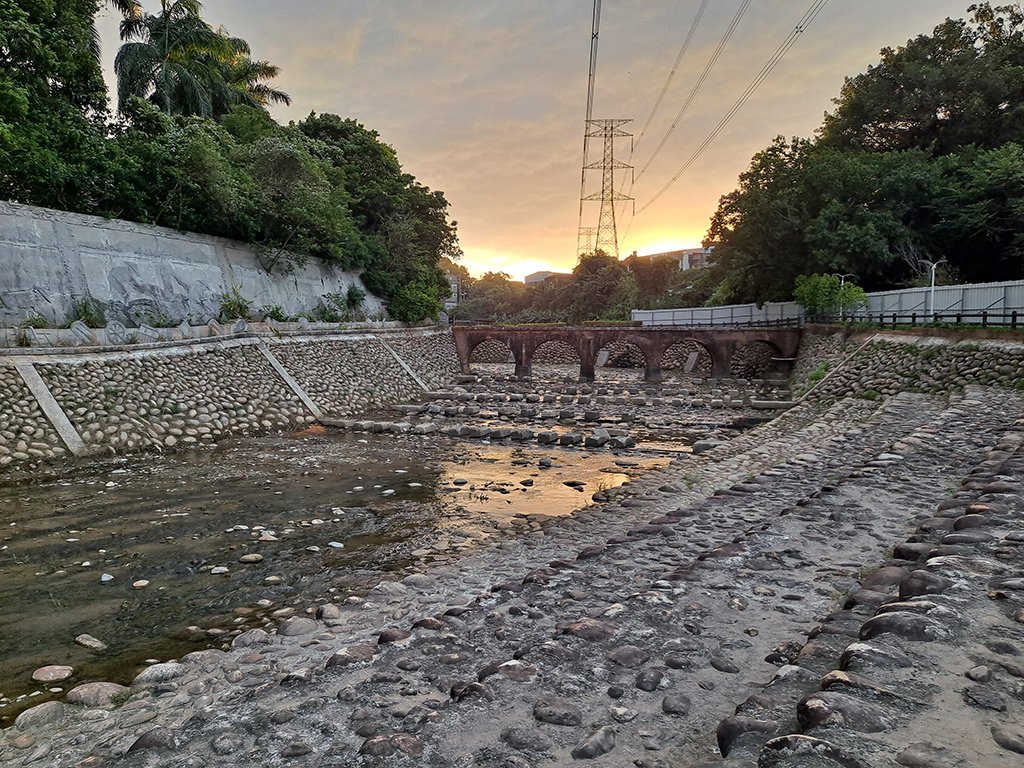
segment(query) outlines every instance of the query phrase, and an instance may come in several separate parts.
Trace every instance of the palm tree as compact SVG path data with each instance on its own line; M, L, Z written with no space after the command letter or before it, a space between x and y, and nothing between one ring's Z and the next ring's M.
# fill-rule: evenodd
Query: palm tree
M265 107L270 103L291 103L288 95L265 84L279 73L279 69L268 62L251 60L249 45L242 39L229 36L223 29L215 29L201 19L201 0L161 0L161 11L155 15L145 13L125 18L121 25L121 38L126 41L117 55L114 68L117 75L119 111L123 111L127 99L133 96L147 98L167 113L215 117L225 113L237 104Z
M140 0L105 0L109 5L126 19L136 18L141 16L143 12L143 8ZM96 59L100 61L101 55L101 43L98 30L93 23L92 38L90 45L91 50Z
M232 105L239 104L266 109L271 104L291 105L291 98L286 92L272 87L266 83L280 74L280 68L264 60L254 61L246 54L241 54L223 62L222 76L229 89L230 103L221 113L226 112Z

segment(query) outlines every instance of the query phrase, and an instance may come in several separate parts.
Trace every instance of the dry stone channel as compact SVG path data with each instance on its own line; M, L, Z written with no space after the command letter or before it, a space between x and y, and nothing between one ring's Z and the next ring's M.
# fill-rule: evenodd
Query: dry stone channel
M684 386L676 382L655 386L638 386L626 379L599 385L583 385L538 376L527 382L484 375L459 378L461 385L430 393L420 402L397 405L396 414L384 420L362 419L331 420L331 424L344 429L365 432L407 432L502 442L623 449L632 447L639 441L679 441L679 448L698 438L707 438L709 429L751 425L789 407L788 392L764 381L706 381L694 378ZM697 450L710 446L707 440L703 439Z
M398 766L407 765L524 768L586 764L647 768L927 768L1016 766L1024 757L1024 526L1024 393L1018 391L1021 351L1011 343L942 343L881 336L871 339L823 338L797 360L798 375L814 392L768 421L602 493L601 502L557 519L538 509L515 534L493 535L445 562L424 556L367 592L294 595L286 605L262 605L265 621L224 634L224 646L151 665L124 690L99 682L27 711L0 738L0 764L72 766ZM323 409L339 413L402 401L392 431L467 428L581 433L587 429L644 428L651 434L696 414L746 415L758 400L789 398L763 382L680 382L649 388L629 378L586 386L563 380L520 382L498 376L461 377L422 399L402 366L363 340L273 343L273 351ZM414 364L418 340L389 341L422 377L421 360L444 361L444 341L426 342ZM360 366L391 383L380 399L350 387ZM514 435L487 431L483 439L512 440ZM826 361L830 376L811 376Z

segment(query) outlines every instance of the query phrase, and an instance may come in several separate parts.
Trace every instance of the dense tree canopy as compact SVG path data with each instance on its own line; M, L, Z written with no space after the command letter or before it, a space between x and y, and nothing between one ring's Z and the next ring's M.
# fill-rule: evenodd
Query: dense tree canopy
M112 121L96 51L94 22L100 0L0 0L0 198L53 208L119 218L243 240L258 246L268 270L287 270L297 260L314 257L342 268L363 270L366 286L389 301L394 317L414 321L437 313L449 288L437 261L461 255L446 199L403 172L394 150L357 122L334 115L312 115L298 123L282 127L267 114L266 105L287 100L287 95L268 84L279 72L270 62L252 60L248 44L212 27L201 17L199 0L163 0L159 14L146 14L135 0L108 0L123 15L122 34L128 40L118 55L118 120Z
M815 140L779 138L755 156L735 191L723 196L710 224L707 241L716 243L716 261L698 299L714 302L784 300L791 298L797 276L815 273L853 273L868 291L899 287L921 278L928 262L946 258L950 277L970 282L1024 278L1024 14L1019 6L994 6L985 3L971 7L971 20L945 20L931 35L918 37L900 48L883 50L880 64L848 80Z

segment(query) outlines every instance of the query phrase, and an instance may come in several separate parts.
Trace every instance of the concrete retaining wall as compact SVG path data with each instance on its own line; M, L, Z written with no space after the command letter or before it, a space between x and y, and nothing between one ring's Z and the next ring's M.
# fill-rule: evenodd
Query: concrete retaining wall
M0 326L13 326L36 314L59 326L68 323L75 303L89 296L104 309L107 317L129 325L191 322L198 325L218 316L221 296L237 286L242 297L253 301L253 310L278 305L290 316L309 313L326 293L344 293L351 283L365 289L357 273L334 271L313 258L287 275L268 275L252 247L234 241L168 229L5 202L0 204ZM370 314L382 311L381 301L368 294L364 308Z
M313 337L246 337L197 341L136 350L122 348L105 352L15 353L0 355L0 470L76 454L164 450L213 442L226 436L297 428L324 416L347 415L398 402L446 382L459 370L451 331L432 329L374 334L363 332Z

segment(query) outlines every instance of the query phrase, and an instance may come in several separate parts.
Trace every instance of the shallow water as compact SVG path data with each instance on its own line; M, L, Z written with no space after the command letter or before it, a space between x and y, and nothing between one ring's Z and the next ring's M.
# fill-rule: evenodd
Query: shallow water
M496 526L524 514L564 515L591 502L591 494L668 462L667 456L617 456L603 451L458 443L435 437L335 434L316 430L292 435L232 440L204 450L93 461L75 466L61 475L0 486L0 725L8 725L17 712L54 694L30 680L32 670L47 663L73 665L76 676L56 685L64 690L89 679L128 683L147 659L164 660L224 642L223 632L255 620L292 600L363 590L414 562L457 556L493 534ZM109 646L99 654L73 644L82 632L100 639ZM240 564L243 554L262 554L262 563ZM552 461L549 469L538 466L544 456ZM142 589L132 587L139 579L150 583Z

